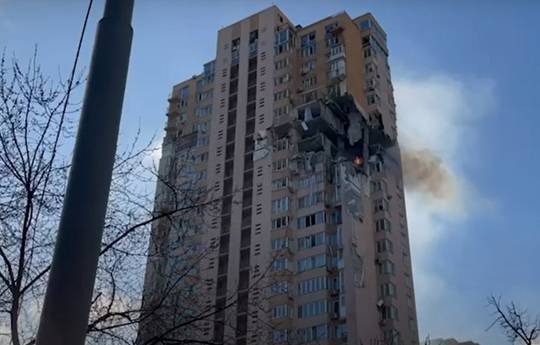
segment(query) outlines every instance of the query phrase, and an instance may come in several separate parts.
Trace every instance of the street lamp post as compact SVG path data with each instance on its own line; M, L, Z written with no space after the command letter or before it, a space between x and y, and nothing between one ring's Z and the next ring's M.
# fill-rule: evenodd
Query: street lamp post
M133 10L134 0L107 0L103 17L98 24L85 94L66 193L42 312L36 341L36 345L83 345L85 341L98 260L99 256L105 216L116 148L131 47L132 35L131 21Z

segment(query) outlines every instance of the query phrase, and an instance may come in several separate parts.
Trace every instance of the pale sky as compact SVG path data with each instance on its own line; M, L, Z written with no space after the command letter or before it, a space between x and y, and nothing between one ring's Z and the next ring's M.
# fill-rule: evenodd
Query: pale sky
M136 0L134 20L134 37L130 69L123 114L121 143L127 143L137 127L142 126L144 136L162 135L168 98L172 85L201 72L203 64L215 57L216 33L220 28L274 4L281 8L294 23L305 25L345 9L352 17L371 11L387 31L392 71L398 107L399 133L404 146L429 148L437 153L451 172L459 191L452 200L440 202L420 193L407 191L407 203L419 324L422 338L429 333L433 337L453 337L464 340L470 339L485 345L502 345L508 342L498 329L485 332L492 319L485 298L493 293L513 300L535 314L540 314L540 214L539 209L540 181L539 139L540 135L540 102L538 82L540 78L540 1L528 1L368 1L224 1ZM0 0L0 47L24 60L30 57L35 43L39 48L39 56L44 70L55 75L60 71L66 76L70 68L87 2L79 0ZM81 67L88 66L95 27L103 9L103 0L96 0L82 54Z

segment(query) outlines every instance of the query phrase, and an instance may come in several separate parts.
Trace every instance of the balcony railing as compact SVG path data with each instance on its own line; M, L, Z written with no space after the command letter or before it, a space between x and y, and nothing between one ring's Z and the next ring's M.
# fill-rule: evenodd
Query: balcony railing
M330 48L329 59L330 60L332 60L345 57L345 53L344 46L341 44L340 44Z
M340 79L340 80L344 79L346 75L346 71L345 68L337 68L339 69L331 70L330 69L329 75L329 79Z

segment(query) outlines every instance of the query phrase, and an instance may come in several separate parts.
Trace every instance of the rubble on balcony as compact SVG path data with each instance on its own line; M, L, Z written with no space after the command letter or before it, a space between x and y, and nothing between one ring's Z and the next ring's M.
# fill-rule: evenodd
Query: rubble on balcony
M324 133L329 138L333 140L338 136L342 136L345 134L344 119L339 117L321 101L317 101L302 106L298 108L298 120L305 136L310 136L320 132Z
M285 113L287 114L275 115L274 114L273 121L273 132L279 137L280 137L287 134L289 130L292 126L291 120L295 119L289 115L291 114Z
M387 149L395 144L395 139L390 136L384 129L384 127L381 114L376 113L371 115L371 120L369 123L369 139L370 155L380 153L379 152Z
M349 164L341 164L338 168L339 183L341 190L341 198L344 209L350 214L357 218L363 218L365 213L362 201L362 194L369 194L367 176L363 174L357 174L354 168Z
M332 150L333 146L332 142L322 133L316 133L315 135L302 139L298 143L298 151L325 151L330 154Z
M271 145L269 142L268 134L266 130L261 130L259 131L258 131L255 139L255 143L253 157L253 161L257 161L264 158L268 156L272 150L271 149Z

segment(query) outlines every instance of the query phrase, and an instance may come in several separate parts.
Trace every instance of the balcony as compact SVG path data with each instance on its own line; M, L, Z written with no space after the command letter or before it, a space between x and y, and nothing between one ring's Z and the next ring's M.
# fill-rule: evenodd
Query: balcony
M179 102L180 102L180 98L177 96L172 96L168 98L168 102L170 103L174 103L175 104Z
M318 102L313 102L298 108L298 119L301 121L300 124L304 132L304 136L312 136L320 132L324 133L329 139L335 139L337 135L345 135L344 121L333 113L327 106L322 103L317 101Z
M385 150L395 144L395 139L390 136L385 130L382 120L380 117L370 123L369 130L369 146L370 154L375 154Z
M331 80L333 79L344 80L346 76L346 71L343 65L343 68L333 69L335 70L330 70L328 75Z
M329 61L334 60L340 58L345 58L345 53L344 46L341 44L340 44L330 48L329 57Z
M323 133L318 133L313 136L303 139L298 142L298 151L322 151L326 149L331 147L332 143L330 141Z
M279 137L288 133L288 131L292 126L291 118L290 114L281 114L283 115L278 115L273 117L273 129L275 134Z

